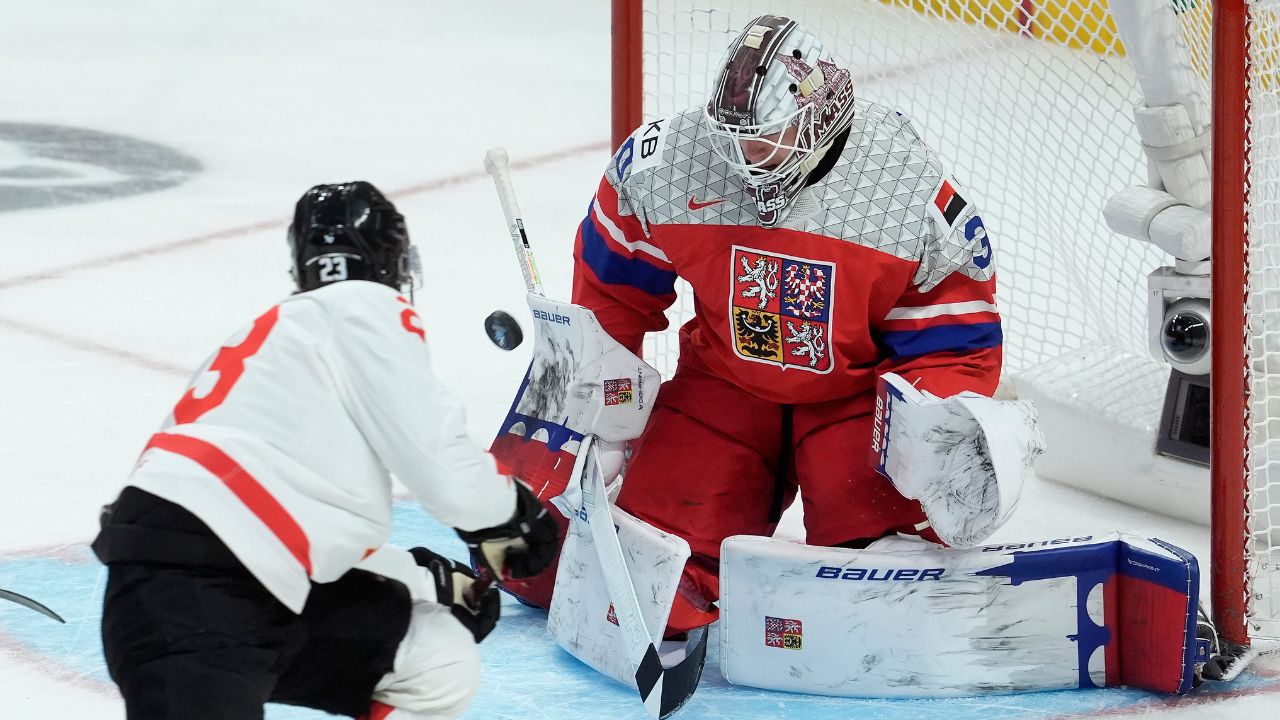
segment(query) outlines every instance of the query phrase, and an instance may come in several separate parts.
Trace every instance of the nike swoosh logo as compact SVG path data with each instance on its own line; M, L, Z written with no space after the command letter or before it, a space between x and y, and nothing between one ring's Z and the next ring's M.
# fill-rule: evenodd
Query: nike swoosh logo
M688 207L690 211L695 211L709 207L719 203L724 202L724 197L706 202L699 202L695 194L688 200Z

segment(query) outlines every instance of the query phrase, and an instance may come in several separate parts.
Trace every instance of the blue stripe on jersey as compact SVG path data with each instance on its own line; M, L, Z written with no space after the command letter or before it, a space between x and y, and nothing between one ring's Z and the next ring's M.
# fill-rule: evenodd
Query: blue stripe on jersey
M592 222L589 206L587 215L580 227L582 238L582 258L601 281L607 284L619 284L634 287L654 296L674 294L674 286L677 276L674 271L662 270L639 258L629 257L613 251Z
M907 331L893 331L880 333L880 340L893 358L910 357L942 352L960 352L995 347L1002 344L1003 338L1000 323L992 322L962 325L945 325Z

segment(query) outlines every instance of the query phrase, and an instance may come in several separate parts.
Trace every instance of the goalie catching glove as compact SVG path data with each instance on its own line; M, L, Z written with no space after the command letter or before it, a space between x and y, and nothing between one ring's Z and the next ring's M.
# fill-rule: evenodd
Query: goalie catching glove
M409 550L418 565L428 571L434 583L438 602L449 609L454 617L471 633L478 644L495 628L500 616L500 600L496 587L491 586L478 593L469 593L474 596L468 601L469 591L476 581L476 577L469 567L421 547L416 547Z
M473 531L455 530L468 547L474 564L486 568L501 580L533 576L550 565L558 553L557 525L545 507L524 483L513 479L517 492L516 509L511 519L499 526Z
M1028 401L1001 401L969 392L943 399L918 390L900 376L887 372L879 381L872 441L872 461L904 497L918 500L938 537L952 547L970 547L985 540L1008 519L1019 499L1023 483L1034 474L1034 461L1044 450L1045 440L1037 426L1036 408Z

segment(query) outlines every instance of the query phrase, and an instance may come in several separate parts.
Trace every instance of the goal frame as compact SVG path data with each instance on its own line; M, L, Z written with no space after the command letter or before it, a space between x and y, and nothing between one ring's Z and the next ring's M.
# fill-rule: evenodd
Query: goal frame
M1247 426L1250 417L1246 316L1246 210L1248 199L1246 168L1248 89L1247 27L1249 20L1246 0L1214 0L1212 93L1213 147L1211 310L1212 331L1210 394L1211 555L1209 565L1213 619L1222 639L1240 647L1251 643L1247 623L1251 589L1248 568L1250 534L1247 522L1250 474Z
M1213 52L1213 203L1212 290L1211 457L1211 549L1208 567L1213 618L1222 640L1240 648L1249 646L1248 616L1251 587L1248 573L1250 536L1247 522L1250 474L1248 462L1249 383L1245 317L1247 244L1245 207L1247 200L1248 50L1246 43L1249 14L1246 0L1214 0ZM612 92L611 147L618 148L643 121L644 0L612 0ZM1229 297L1239 302L1222 302Z

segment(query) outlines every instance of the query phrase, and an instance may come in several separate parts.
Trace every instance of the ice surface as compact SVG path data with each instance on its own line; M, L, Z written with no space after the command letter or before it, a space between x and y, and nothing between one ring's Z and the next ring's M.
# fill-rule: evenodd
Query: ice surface
M61 0L39 3L0 0L0 195L24 207L0 202L0 576L0 585L44 601L69 619L65 627L12 603L0 603L0 715L9 718L122 718L123 708L102 667L97 625L103 576L87 551L100 505L115 496L139 450L178 396L188 374L228 333L289 291L283 231L297 195L313 183L367 178L393 194L423 252L427 284L417 297L440 375L468 398L470 433L486 442L505 412L528 360L528 347L501 353L484 338L482 318L498 307L524 318L523 288L482 158L487 147L505 144L548 294L564 297L570 289L570 242L608 156L608 2L567 0L539 3L292 0L259 3ZM682 718L1031 718L1095 716L1270 717L1280 712L1280 663L1264 661L1222 696L1203 693L1179 701L1130 691L1075 692L938 702L850 701L728 687L711 657L700 688ZM539 613L511 604L502 625L482 647L486 663L481 690L469 718L641 718L643 712L629 691L591 672L549 643ZM1045 483L1035 484L1002 539L1029 539L1115 528L1151 532L1206 556L1206 530ZM410 503L397 508L396 542L461 549ZM319 717L294 708L271 708L269 718ZM798 532L794 514L783 530Z

